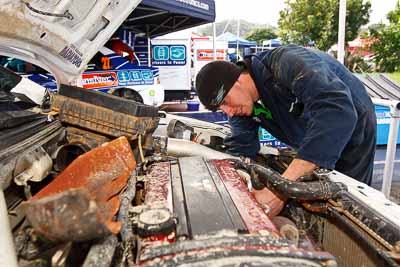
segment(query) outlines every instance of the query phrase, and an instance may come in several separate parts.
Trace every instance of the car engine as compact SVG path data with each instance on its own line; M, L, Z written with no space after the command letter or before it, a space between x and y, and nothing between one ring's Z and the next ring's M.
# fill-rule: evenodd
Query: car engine
M287 181L280 175L296 155L291 150L263 149L256 161L225 154L222 140L229 132L228 128L168 114L158 113L158 109L113 96L68 86L62 86L59 94L52 97L51 115L63 134L46 152L51 161L51 167L44 179L26 178L24 184L18 184L13 176L4 192L19 266L308 266L400 266L400 228L399 207L368 187L338 172L320 169L296 182ZM252 191L265 187L286 197L288 201L280 216L270 217L268 207L257 202Z

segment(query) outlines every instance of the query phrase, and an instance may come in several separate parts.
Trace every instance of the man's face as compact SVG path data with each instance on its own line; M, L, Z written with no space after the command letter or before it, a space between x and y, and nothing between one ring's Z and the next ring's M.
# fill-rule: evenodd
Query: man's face
M224 113L231 117L234 116L251 116L253 109L253 101L249 92L244 86L245 85L238 80L233 86L227 95L222 103L219 107Z

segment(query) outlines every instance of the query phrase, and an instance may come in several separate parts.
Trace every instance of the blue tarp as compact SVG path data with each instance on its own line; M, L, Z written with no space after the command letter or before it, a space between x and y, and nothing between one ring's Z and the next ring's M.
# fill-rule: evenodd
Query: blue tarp
M133 29L137 32L146 33L149 37L154 37L173 32L215 21L215 4L214 0L143 0L124 22L123 26L128 28Z
M229 32L227 32L217 37L217 40L222 41L227 41L228 43L228 47L231 48L236 48L238 44L240 48L246 47L250 47L255 46L257 45L256 41L249 41L239 37Z
M215 20L215 4L213 0L143 0L140 5L143 5L158 8L165 10L171 13L181 14L211 22Z
M263 46L266 47L274 48L278 47L282 45L281 41L278 39L271 39L263 42Z

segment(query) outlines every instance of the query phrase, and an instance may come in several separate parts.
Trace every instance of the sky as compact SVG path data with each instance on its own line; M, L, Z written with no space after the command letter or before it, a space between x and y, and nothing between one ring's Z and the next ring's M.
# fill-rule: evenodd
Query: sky
M231 19L242 19L249 22L267 24L276 26L279 18L279 11L284 8L284 0L247 0L243 1L223 0L215 0L216 4L216 22ZM386 14L390 11L394 9L398 0L370 0L372 12L370 16L370 24L377 23L382 21L385 22Z

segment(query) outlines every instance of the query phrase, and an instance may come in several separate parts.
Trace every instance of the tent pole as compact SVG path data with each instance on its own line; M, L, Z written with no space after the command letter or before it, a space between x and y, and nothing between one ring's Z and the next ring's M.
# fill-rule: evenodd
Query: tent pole
M151 45L150 34L150 30L149 25L146 25L146 35L147 39L148 51L148 67L151 67L152 62L151 61Z
M236 49L237 61L239 60L239 43L240 27L240 19L238 19L237 26L237 45Z
M217 23L213 22L213 51L214 49L213 54L214 55L213 58L215 60L217 60L217 55L216 40L216 24Z
M220 34L224 34L226 31L231 21L231 19L229 19L225 25L225 26L222 33Z
M150 37L151 36L147 35L148 49L148 67L152 66L151 65L151 42Z
M340 63L344 64L345 48L345 38L346 18L346 0L340 0L339 12L339 16L338 43L338 58L337 58Z

